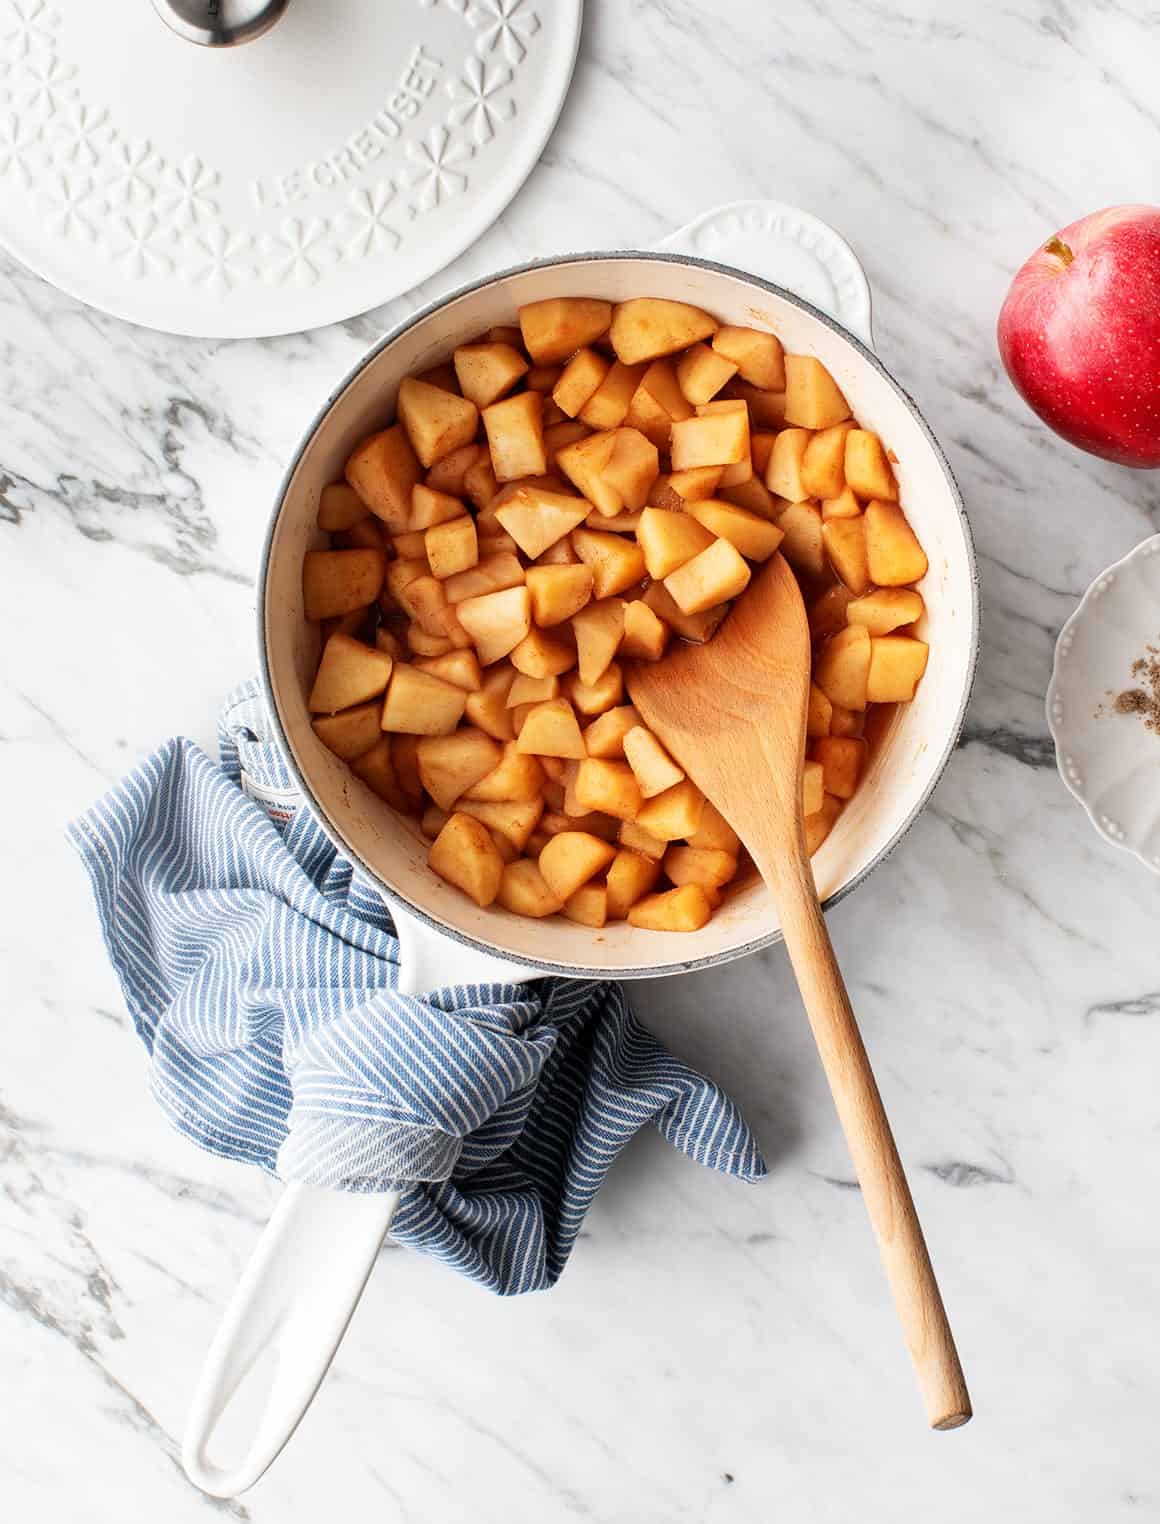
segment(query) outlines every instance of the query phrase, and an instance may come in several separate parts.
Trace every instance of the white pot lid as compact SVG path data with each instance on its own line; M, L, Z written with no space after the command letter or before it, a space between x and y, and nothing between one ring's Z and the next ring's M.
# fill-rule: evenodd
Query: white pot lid
M565 99L579 39L582 0L292 0L272 31L237 48L203 48L171 32L147 0L0 0L0 242L42 277L97 308L153 328L197 336L256 336L298 331L360 314L418 284L463 252L502 212L536 162Z

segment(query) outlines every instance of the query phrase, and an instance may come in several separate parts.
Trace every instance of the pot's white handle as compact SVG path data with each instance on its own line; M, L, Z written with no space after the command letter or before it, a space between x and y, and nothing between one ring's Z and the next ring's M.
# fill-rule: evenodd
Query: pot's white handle
M850 245L833 227L809 213L774 200L761 199L735 202L709 210L654 246L661 251L686 254L728 265L780 286L829 314L869 347L873 349L871 294L865 271Z
M183 1438L182 1462L190 1481L214 1497L233 1497L252 1486L266 1471L293 1434L327 1372L355 1310L398 1205L400 1192L356 1194L292 1182L287 1186L245 1270L209 1350L194 1393ZM400 942L399 992L411 995L460 983L521 983L541 975L541 970L514 964L448 938L390 902ZM213 1462L208 1449L225 1410L244 1379L264 1355L275 1360L266 1402L242 1457L228 1466Z

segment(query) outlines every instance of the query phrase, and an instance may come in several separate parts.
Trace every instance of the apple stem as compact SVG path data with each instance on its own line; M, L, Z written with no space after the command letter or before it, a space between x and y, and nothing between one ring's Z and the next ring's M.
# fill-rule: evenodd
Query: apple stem
M1070 265L1074 258L1073 250L1056 234L1044 245L1044 252L1058 259L1064 268Z

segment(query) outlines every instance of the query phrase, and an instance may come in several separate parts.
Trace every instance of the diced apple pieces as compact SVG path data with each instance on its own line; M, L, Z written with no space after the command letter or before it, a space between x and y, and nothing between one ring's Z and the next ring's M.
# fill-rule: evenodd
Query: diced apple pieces
M728 612L729 604L722 604L695 615L686 614L675 601L663 581L652 581L644 592L643 600L661 620L681 637L695 643L703 643L710 639Z
M804 764L803 774L802 805L804 817L815 813L821 808L825 791L823 766L820 761L808 760Z
M458 347L453 354L454 371L462 394L479 408L485 408L506 395L528 371L528 363L518 349L509 344L501 342L486 342Z
M635 819L642 803L642 795L632 768L625 762L591 758L587 758L579 763L574 783L574 793L577 804L589 811L598 811L623 821Z
M628 910L627 919L630 925L643 929L658 931L695 931L701 929L711 917L712 906L704 888L700 884L689 883L662 893L644 896Z
M428 862L433 871L447 882L460 889L482 908L492 904L497 897L505 865L502 857L487 829L482 823L465 814L457 812L451 815L430 848Z
M441 808L450 812L459 796L496 768L502 754L498 743L482 732L468 728L445 735L429 735L420 740L416 752L420 779L427 792Z
M634 824L660 840L669 841L686 840L695 834L699 826L704 805L704 795L686 778L663 793L647 801L638 813Z
M690 470L669 473L658 476L649 491L648 506L676 512L682 511L687 501L708 499L716 490L723 473L724 467L701 467Z
M646 369L644 365L626 365L618 361L609 368L600 384L580 410L579 417L586 425L596 430L609 431L621 425L627 415L634 394Z
M723 395L745 401L749 412L751 427L756 430L777 430L785 426L785 391L769 391L754 387L739 378L735 378L724 389Z
M871 655L867 686L867 698L869 703L884 703L907 702L913 700L918 684L926 670L929 648L924 641L904 636L888 635L871 639Z
M688 845L700 849L722 850L735 857L739 855L741 848L740 838L716 808L711 801L705 800L697 829L688 837Z
M444 579L470 569L478 563L479 552L475 521L468 514L429 528L425 534L426 555L433 575L438 579Z
M685 513L648 507L643 510L637 532L638 542L643 553L645 569L651 578L662 579L714 543L714 535L694 518Z
M645 507L650 490L659 473L659 459L656 446L635 428L625 426L614 430L611 451L601 470L602 479L617 495L624 509L633 512Z
M475 567L446 579L444 586L444 593L449 603L457 605L467 599L520 586L525 581L525 571L514 552L500 552L481 559Z
M422 468L403 427L398 424L367 437L352 453L345 465L345 478L374 515L393 529L405 529L410 514L412 489L421 480Z
M816 640L835 633L847 624L847 610L853 596L842 583L832 583L809 605L808 620L811 637Z
M644 373L638 391L646 394L660 407L671 422L692 416L694 407L682 392L673 363L668 360L660 359L653 362Z
M613 534L578 528L572 532L572 545L581 562L591 567L593 574L593 595L598 600L605 599L630 587L641 581L645 574L645 560L641 548L635 541Z
M780 392L786 390L786 370L781 343L774 334L750 328L725 325L718 329L712 340L713 351L734 364L742 380L760 389Z
M330 532L347 530L368 516L370 509L347 482L327 484L321 491L317 518L318 528Z
M845 437L844 458L844 473L847 484L859 498L896 501L898 496L897 484L883 445L877 434L856 428L849 431Z
M543 475L547 470L547 459L544 441L541 393L524 392L483 409L482 414L493 470L497 481L501 483L525 477Z
M822 519L841 518L858 518L863 510L849 485L843 487L836 497L824 497L821 503Z
M367 606L377 598L383 583L386 561L382 551L374 549L331 550L306 551L303 560L303 593L305 617L309 620L320 620L344 615Z
M517 672L538 680L556 677L574 667L576 660L576 650L566 631L558 632L546 631L534 626L511 651L511 661Z
M832 796L826 795L819 813L805 817L804 824L807 853L811 856L817 851L828 837L841 812L843 801Z
M526 586L521 585L463 600L455 606L460 623L474 642L481 665L488 666L512 651L529 632L531 625L530 599Z
M654 734L646 728L639 725L626 734L623 742L624 754L638 784L641 797L646 799L655 797L684 780L685 775Z
M457 803L457 809L484 824L494 837L502 837L518 852L522 851L542 818L544 807L543 800L478 801L464 797Z
M763 518L733 504L712 500L690 502L687 506L687 513L713 535L726 540L743 556L749 560L763 562L775 553L784 538L784 533L779 527Z
M872 500L867 506L864 515L869 574L872 582L883 587L903 586L920 580L928 571L928 560L918 540L900 508L893 503Z
M668 627L643 600L637 599L626 604L624 614L624 633L620 648L622 656L632 659L656 661L663 656L669 633Z
M811 436L808 430L797 428L788 428L780 431L775 437L771 450L764 483L771 493L792 503L804 502L811 496L802 476L804 458Z
M607 332L612 318L612 304L602 300L585 298L552 298L525 305L519 309L519 324L524 346L537 365L554 364L566 360L580 348L593 343Z
M464 690L430 673L404 663L395 663L381 713L381 728L386 731L420 735L447 735L454 731L463 715L468 695Z
M564 831L552 837L539 856L539 869L550 889L560 901L568 900L579 888L605 869L616 857L616 847L587 832L575 831Z
M749 428L748 413L744 403L733 401L720 401L700 405L697 416L673 423L670 452L673 471L709 466L726 466L745 460L749 454Z
M504 866L496 901L504 908L526 917L538 919L554 914L563 908L560 900L549 887L536 863L525 857Z
M460 498L467 496L465 481L467 471L481 461L488 461L486 446L473 442L447 454L434 464L426 474L425 485L442 494Z
M717 539L714 543L664 579L664 586L685 615L700 613L737 596L747 586L751 576L750 568L736 549L727 540Z
M811 502L790 503L782 512L776 526L782 531L784 538L779 548L787 561L797 570L811 578L822 578L826 572L826 555L822 520L818 509Z
M841 422L850 416L849 404L826 367L813 356L785 355L785 416L788 424L814 430L822 430Z
M393 662L391 656L337 631L327 640L308 700L308 708L312 713L331 714L375 698L384 691L390 678Z
M517 747L521 753L553 757L583 759L587 757L587 750L572 705L564 698L558 698L535 705L528 714L518 734Z
M507 742L501 756L493 769L463 790L466 798L483 802L528 801L540 798L545 777L544 770L535 756L520 753L514 742Z
M612 759L624 757L624 738L629 731L640 724L639 715L632 705L621 705L604 711L583 731L588 757Z
M829 638L816 663L814 679L833 705L856 711L864 711L867 701L867 686L871 656L871 638L863 625L849 625Z
M845 455L845 437L854 425L849 422L842 422L813 434L809 439L801 462L801 480L809 497L819 499L835 499L842 492L845 485L844 459Z
M613 660L621 644L624 632L625 614L625 601L615 597L589 603L572 617L571 626L577 647L579 679L589 685L596 683Z
M481 512L485 510L498 489L498 483L492 463L490 452L485 445L482 455L463 473L463 491L475 507Z
M432 636L416 623L412 622L407 629L407 644L413 654L428 659L451 653L453 649L450 639L442 636Z
M565 903L562 912L569 920L599 930L606 924L608 917L608 896L605 886L594 883L583 884Z
M466 515L466 509L461 499L457 496L434 489L429 484L417 483L412 490L411 512L408 522L410 531L425 531L431 527ZM404 553L398 546L398 541L404 536L395 533L396 549L400 555Z
M833 706L829 698L815 683L811 682L809 692L807 714L807 736L811 738L826 736L830 731Z
M398 413L416 456L424 467L429 468L440 458L473 441L478 427L479 411L474 402L412 377L406 377L401 383L398 396Z
M330 715L321 716L311 721L314 731L325 746L344 761L352 761L369 751L377 742L381 733L379 722L380 705L376 699Z
M593 684L587 684L576 674L570 675L565 681L567 695L578 714L587 717L595 717L620 704L624 690L622 669L613 661Z
M392 738L380 731L379 737L369 750L349 762L352 771L379 797L396 810L404 814L410 812L415 801L409 798L401 787L392 755Z
M734 878L738 865L736 855L722 849L696 848L689 845L674 844L667 849L663 862L664 873L676 887L692 883L707 889L719 889Z
M518 671L508 692L506 707L510 709L526 705L532 705L559 697L560 691L560 681L557 675L534 677Z
M557 453L556 464L591 503L604 514L611 516L621 511L624 506L623 499L613 486L604 480L603 472L610 460L615 443L615 433L606 431L587 436L566 446Z
M484 674L482 688L467 695L465 710L466 718L475 726L499 741L513 740L515 733L512 718L506 707L506 700L516 674L508 664L501 662Z
M689 347L676 363L675 375L682 393L689 404L696 406L712 400L726 383L738 372L736 363L702 342Z
M869 591L871 581L868 564L867 543L864 520L861 516L857 518L835 518L823 521L822 528L823 540L831 565L843 583L856 598Z
M848 709L835 704L832 708L830 733L834 736L861 737L864 728L865 716L864 712Z
M347 529L333 533L331 543L333 549L362 549L385 550L387 545L384 527L378 519L368 514Z
M604 381L611 368L611 363L597 352L589 348L583 348L576 353L565 367L552 390L552 399L569 418L576 418Z
M716 320L702 309L681 302L655 298L636 298L618 304L613 311L609 337L618 359L626 364L649 361L675 353L714 334L718 327Z
M482 685L482 675L478 659L472 649L461 649L437 656L417 659L414 663L417 669L428 672L468 692L477 691Z
M846 609L846 621L865 625L872 637L884 636L898 628L915 622L922 617L925 608L922 596L911 588L880 588L849 603Z
M533 560L583 521L590 511L590 505L584 498L533 487L522 487L496 510L496 518L516 542L522 552Z
M609 920L624 919L633 905L652 890L660 874L660 864L656 859L628 849L618 850L607 871L606 880L606 913Z
M857 738L827 736L816 741L812 749L812 759L821 766L825 793L844 800L850 799L856 790L866 756L866 742ZM811 814L822 807L820 798L815 801L815 808L806 812Z
M587 604L592 595L593 583L593 569L582 563L573 565L541 565L529 567L526 573L526 581L531 600L532 617L537 626L544 627L556 626L569 619Z

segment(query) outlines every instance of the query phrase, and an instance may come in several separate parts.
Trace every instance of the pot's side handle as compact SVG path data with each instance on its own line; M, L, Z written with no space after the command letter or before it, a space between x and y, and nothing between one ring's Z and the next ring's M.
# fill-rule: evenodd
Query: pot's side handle
M187 1418L181 1459L189 1479L211 1496L232 1497L252 1486L273 1462L293 1434L321 1384L357 1306L400 1199L399 1190L360 1195L292 1182L287 1186L248 1263L205 1360ZM543 970L517 965L451 939L405 911L392 898L390 907L400 942L399 992L414 995L455 984L520 983L542 976ZM242 1382L263 1356L276 1361L264 1405L240 1457L226 1466L212 1459L208 1450L224 1413Z
M865 271L849 243L831 226L811 214L778 201L758 199L731 203L709 210L655 245L658 250L686 254L728 265L781 286L829 314L873 350L871 293Z

